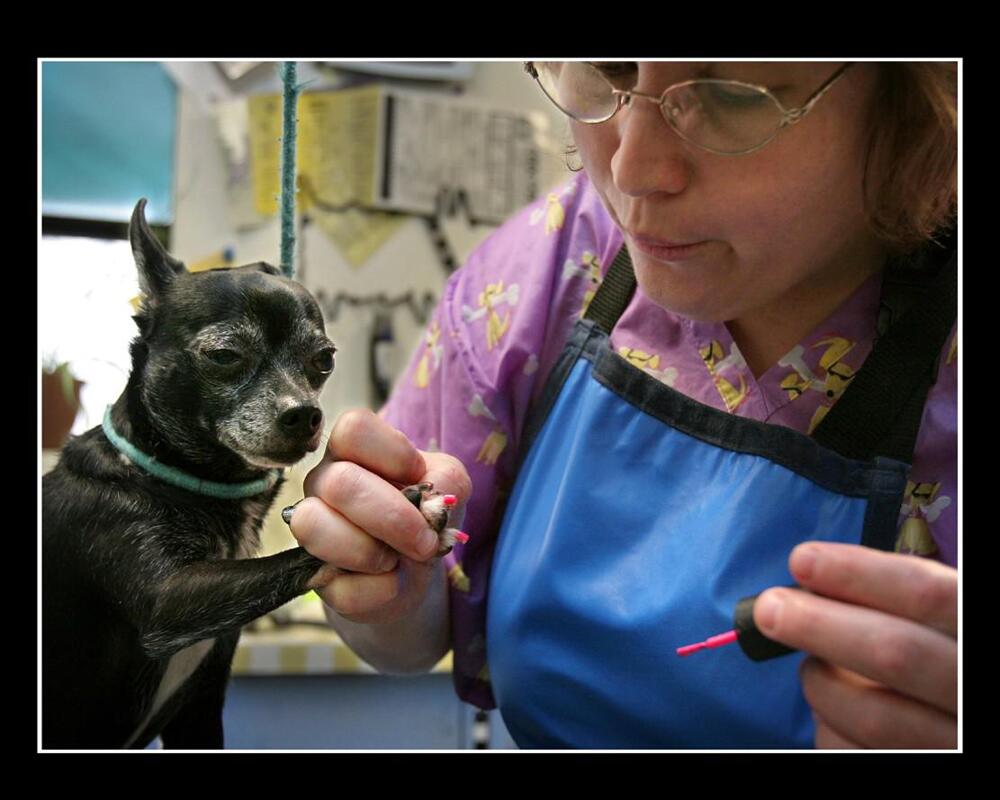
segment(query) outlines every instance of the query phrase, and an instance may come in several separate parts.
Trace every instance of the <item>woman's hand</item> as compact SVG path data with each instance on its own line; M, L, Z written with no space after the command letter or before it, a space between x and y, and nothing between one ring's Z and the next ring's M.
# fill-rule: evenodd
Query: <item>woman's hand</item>
M755 603L754 622L768 637L812 654L802 664L801 675L804 693L817 721L816 746L821 748L950 749L957 747L957 570L916 556L892 554L854 545L812 542L795 547L788 562L793 576L807 592L781 588L766 590Z
M420 605L434 576L438 537L421 514L399 491L403 486L428 481L440 491L457 495L458 503L452 512L451 525L458 527L463 507L471 492L471 482L462 464L450 455L418 451L405 436L367 409L347 411L335 421L323 460L307 475L304 483L305 499L296 506L291 523L292 534L306 551L340 570L326 586L317 590L326 604L341 616L358 623L390 623L409 615Z

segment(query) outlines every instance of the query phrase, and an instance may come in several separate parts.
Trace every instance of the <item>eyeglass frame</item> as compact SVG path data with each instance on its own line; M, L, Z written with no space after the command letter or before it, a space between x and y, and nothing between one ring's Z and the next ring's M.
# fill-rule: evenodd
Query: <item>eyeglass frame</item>
M745 155L755 152L768 144L784 130L801 121L812 109L822 96L828 92L847 70L859 62L846 62L836 71L799 107L786 109L779 99L766 86L735 80L703 78L680 82L667 87L659 97L633 90L617 90L602 74L601 78L607 82L616 101L613 111L603 119L591 121L577 119L552 98L541 82L534 61L527 61L522 63L525 70L536 82L543 93L563 114L583 124L597 125L610 120L635 97L646 99L658 105L666 122L684 141L703 150L721 155ZM770 136L762 142L749 149L733 152L721 151L693 141L678 129L669 115L665 101L668 93L685 86L707 83L724 84L749 88L764 94L772 100L782 114L782 119Z

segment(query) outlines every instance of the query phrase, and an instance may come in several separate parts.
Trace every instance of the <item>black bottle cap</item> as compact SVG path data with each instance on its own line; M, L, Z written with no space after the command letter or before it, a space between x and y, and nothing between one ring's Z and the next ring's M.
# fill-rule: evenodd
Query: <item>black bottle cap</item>
M737 634L737 641L744 653L751 659L755 661L762 661L796 652L796 650L785 645L768 638L759 631L754 622L753 611L758 594L741 599L736 607L734 614L734 629Z

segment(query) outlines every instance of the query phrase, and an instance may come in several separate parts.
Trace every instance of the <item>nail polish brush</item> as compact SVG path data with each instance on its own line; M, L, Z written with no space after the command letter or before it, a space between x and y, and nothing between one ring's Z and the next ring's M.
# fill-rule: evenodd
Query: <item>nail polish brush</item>
M732 630L710 637L704 641L677 648L677 656L685 657L702 650L716 648L736 641L747 657L755 661L762 661L796 652L796 650L766 637L757 627L753 618L754 604L761 593L741 599L735 607ZM797 585L790 588L799 588Z

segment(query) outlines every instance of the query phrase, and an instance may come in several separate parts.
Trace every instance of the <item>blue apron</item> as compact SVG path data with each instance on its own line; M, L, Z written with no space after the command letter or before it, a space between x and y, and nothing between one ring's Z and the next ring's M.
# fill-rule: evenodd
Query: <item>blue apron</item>
M909 467L903 461L881 456L862 460L845 457L797 431L727 414L686 397L625 361L612 350L607 336L628 300L623 294L602 326L591 317L578 321L526 433L526 454L504 515L492 568L487 615L487 647L491 685L504 721L517 744L524 748L812 748L815 727L797 675L803 653L761 662L750 661L736 644L681 659L675 649L730 629L737 601L771 586L794 584L786 564L792 547L806 540L838 541L892 550ZM624 247L610 273L632 273Z

